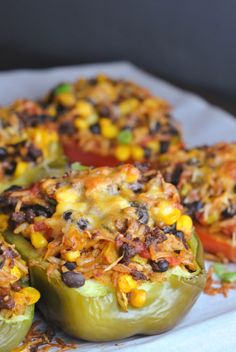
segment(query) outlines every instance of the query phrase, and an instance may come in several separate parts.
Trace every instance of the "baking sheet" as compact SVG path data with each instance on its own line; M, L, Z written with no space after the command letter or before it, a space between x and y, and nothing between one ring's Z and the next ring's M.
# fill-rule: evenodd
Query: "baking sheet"
M21 70L4 72L0 73L0 105L6 105L15 99L24 97L33 99L41 97L50 88L63 81L72 81L81 76L89 77L99 73L105 73L115 77L133 80L149 89L154 93L168 100L173 106L173 115L183 126L184 138L188 147L203 144L212 144L219 141L236 141L236 120L229 113L209 104L201 98L193 94L186 92L148 74L128 62L117 62L119 63L96 64L40 70ZM172 331L158 336L146 337L137 337L110 343L90 343L79 341L77 351L86 352L107 352L117 351L154 352L158 351L167 352L181 352L185 351L192 352L198 351L205 352L232 352L236 351L236 336L235 332L236 322L236 291L231 291L227 300L221 296L212 297L203 294L186 318Z

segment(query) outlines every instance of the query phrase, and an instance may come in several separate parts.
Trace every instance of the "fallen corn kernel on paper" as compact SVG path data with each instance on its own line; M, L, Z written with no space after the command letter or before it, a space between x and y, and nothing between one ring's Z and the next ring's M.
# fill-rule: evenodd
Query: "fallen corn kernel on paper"
M5 105L18 98L28 98L35 99L44 96L47 91L59 83L68 81L72 82L81 76L90 77L102 72L114 77L132 80L148 88L155 94L168 100L173 105L173 116L182 124L184 139L188 147L204 144L211 144L221 141L236 141L236 120L228 113L209 104L200 97L182 90L148 74L129 63L123 62L118 63L96 64L38 70L21 70L4 72L0 73L0 105ZM228 298L218 295L213 297L203 294L190 312L178 326L173 330L158 336L144 337L133 337L125 340L106 343L93 343L78 341L78 352L110 352L117 351L154 352L158 351L167 352L185 351L192 352L198 351L205 352L231 352L236 351L236 337L235 333L236 319L236 291L231 291ZM75 342L74 340L66 337L59 331L59 336L70 342Z

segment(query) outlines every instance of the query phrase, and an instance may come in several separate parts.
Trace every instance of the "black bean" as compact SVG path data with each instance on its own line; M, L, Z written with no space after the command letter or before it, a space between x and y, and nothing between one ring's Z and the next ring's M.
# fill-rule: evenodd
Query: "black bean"
M136 208L136 213L138 217L139 222L143 224L146 224L148 221L149 217L147 208L143 205L138 204L140 203L135 202L131 202L131 205Z
M161 141L160 144L160 153L162 154L167 152L168 151L170 142L168 141Z
M166 234L160 229L157 227L156 227L151 231L151 235L155 237L156 241L156 243L160 243L164 242L167 238Z
M166 235L166 233L174 234L176 231L176 224L172 224L174 225L168 226L163 227L163 231Z
M184 245L187 250L188 248L188 246L183 232L181 231L177 231L173 234L182 242L183 242Z
M231 202L228 207L229 208L224 209L221 214L223 218L223 219L227 219L232 218L235 214L236 216L236 205L233 205Z
M152 150L150 148L146 147L144 149L144 153L145 159L149 159L150 158L152 154Z
M150 265L151 265L154 272L164 272L168 270L169 266L169 262L167 260L163 259L156 261L150 261Z
M64 122L60 124L59 129L59 133L62 134L66 134L71 135L75 133L76 131L76 129L72 122Z
M8 154L6 149L2 147L0 147L0 159L1 161L5 159L6 158Z
M33 145L31 145L28 147L28 151L26 155L26 160L34 161L38 160L36 159L42 155L42 154L41 150L37 148Z
M179 134L179 133L178 129L174 126L169 125L171 126L169 126L169 131L168 131L170 135L174 136Z
M35 214L35 216L42 216L47 218L52 216L55 210L53 206L49 208L50 207L45 207L39 204L34 204L36 205L32 205L31 208Z
M23 223L25 220L25 213L21 211L17 212L13 212L11 215L10 220L12 221L17 225Z
M25 218L28 223L33 223L33 221L36 215L32 209L27 209L25 212Z
M65 213L64 211L63 217L65 221L66 219L66 221L70 219L72 214L72 211L67 211Z
M121 262L126 263L128 263L130 260L130 258L134 257L136 254L137 253L135 248L126 243L123 243L120 248L119 253L120 251L120 255L123 255L123 257L121 261Z
M109 107L102 105L103 106L98 106L97 109L98 112L101 117L110 117L111 113Z
M196 213L200 211L204 206L204 204L200 201L195 201L191 203L186 203L184 202L185 207L186 205L188 215L189 215L194 217Z
M65 284L67 286L73 288L78 288L84 285L85 283L85 279L83 275L79 272L68 271L61 274L62 278L62 280Z
M144 187L144 186L143 184L139 182L137 182L130 184L129 187L134 193L138 193L142 191Z
M147 280L146 274L145 276L142 272L141 272L137 270L133 270L131 273L132 277L136 280Z
M87 228L89 223L87 222L89 221L83 218L80 218L77 223L78 228L83 231L84 230Z
M77 267L76 263L72 262L66 262L64 265L68 270L72 271Z
M5 170L6 175L10 176L14 174L16 167L17 163L14 161L10 161L7 166Z
M178 185L181 175L183 171L183 167L182 164L177 164L174 169L171 176L170 182L176 186Z
M156 123L152 128L151 126L150 133L153 134L154 134L160 131L161 127L161 126L160 122L156 122Z
M101 131L100 126L98 123L96 123L94 124L89 127L90 131L94 134L100 134Z

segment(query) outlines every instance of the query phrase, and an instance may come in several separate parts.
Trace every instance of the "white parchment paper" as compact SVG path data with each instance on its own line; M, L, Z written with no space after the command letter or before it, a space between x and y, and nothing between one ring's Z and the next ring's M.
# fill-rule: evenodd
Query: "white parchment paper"
M129 63L124 62L97 64L39 70L19 70L0 73L0 105L5 105L17 98L38 98L44 95L46 91L62 81L72 81L81 76L90 77L98 73L106 73L114 77L130 79L152 90L152 92L168 100L173 106L173 113L175 118L180 121L183 127L184 138L188 147L203 144L212 144L219 141L236 141L236 120L229 114L220 109L209 104L201 98L193 94L186 92L148 74ZM139 352L212 352L236 352L236 292L232 291L227 299L220 296L211 297L203 294L187 316L174 330L158 336L146 337L136 337L121 341L109 343L90 343L78 341L78 351L85 352L132 351Z

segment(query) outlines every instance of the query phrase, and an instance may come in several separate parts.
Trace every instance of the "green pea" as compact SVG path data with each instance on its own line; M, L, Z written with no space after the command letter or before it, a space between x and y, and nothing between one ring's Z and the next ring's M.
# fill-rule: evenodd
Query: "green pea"
M125 130L121 130L118 135L117 138L119 142L119 143L124 144L130 144L132 142L133 138L132 131L131 131L127 129L123 129Z
M54 91L54 94L57 95L62 93L66 93L71 92L72 88L71 84L66 83L62 83L64 84L60 84Z

